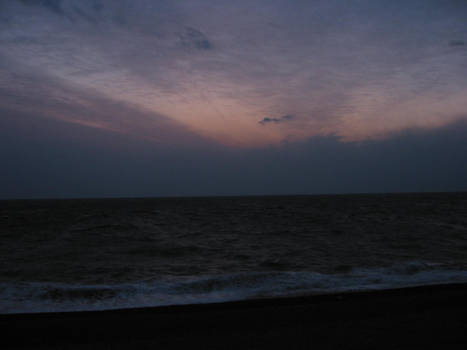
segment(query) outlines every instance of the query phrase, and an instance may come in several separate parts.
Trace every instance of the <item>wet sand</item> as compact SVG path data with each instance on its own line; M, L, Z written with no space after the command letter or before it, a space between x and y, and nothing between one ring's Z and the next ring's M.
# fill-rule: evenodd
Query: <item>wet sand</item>
M380 291L242 301L216 304L194 305L88 312L0 315L1 342L0 348L89 349L164 349L206 348L217 349L264 349L275 348L298 349L402 349L424 349L428 348L449 349L467 349L467 284L418 287Z

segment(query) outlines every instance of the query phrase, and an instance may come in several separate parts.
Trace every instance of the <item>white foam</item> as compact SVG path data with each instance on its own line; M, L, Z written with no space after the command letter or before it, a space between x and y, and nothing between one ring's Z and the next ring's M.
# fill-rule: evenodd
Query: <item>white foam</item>
M0 313L49 312L111 309L198 303L207 303L277 296L287 296L305 294L323 294L337 292L384 289L443 283L467 283L467 270L446 270L435 264L420 262L410 262L386 268L359 268L346 273L328 274L313 272L257 272L207 276L197 276L130 283L107 285L79 285L56 283L0 283Z

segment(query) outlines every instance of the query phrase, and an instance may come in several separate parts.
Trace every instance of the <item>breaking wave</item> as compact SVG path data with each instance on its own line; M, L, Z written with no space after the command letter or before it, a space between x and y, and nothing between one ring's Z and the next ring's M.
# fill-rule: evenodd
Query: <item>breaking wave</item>
M354 268L348 265L336 267L335 273L329 274L302 271L298 272L289 271L255 272L185 277L174 277L129 283L101 285L83 285L75 284L34 282L0 283L0 313L51 312L97 310L199 303L208 303L268 297L321 294L340 292L385 289L443 283L467 283L467 271L445 269L438 264L423 262L410 262L383 268Z

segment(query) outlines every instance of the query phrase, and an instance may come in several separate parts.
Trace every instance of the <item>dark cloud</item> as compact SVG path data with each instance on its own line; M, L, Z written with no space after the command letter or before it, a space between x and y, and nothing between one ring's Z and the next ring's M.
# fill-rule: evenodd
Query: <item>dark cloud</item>
M280 123L292 120L295 117L292 115L285 115L278 118L265 117L265 118L258 122L259 124L264 125L272 123Z
M461 40L451 40L449 43L450 46L464 46L465 44L465 42Z
M61 7L62 0L21 0L19 1L27 5L41 6L45 7L55 13L59 14L63 14L62 5Z
M263 120L259 121L259 124L266 125L264 124L271 123L276 123L280 122L280 119L276 118L265 117Z
M406 132L389 139L360 143L344 144L335 137L315 137L305 142L289 143L279 147L251 150L234 150L223 147L196 148L191 146L175 148L146 142L140 139L53 120L46 121L4 112L0 121L0 198L137 196L293 194L342 193L467 190L467 123L458 123L438 130ZM249 169L239 176L238 169Z
M186 47L195 48L201 50L207 50L213 47L211 43L205 35L200 31L194 28L189 27L185 27L184 32L180 34L180 38L182 45Z

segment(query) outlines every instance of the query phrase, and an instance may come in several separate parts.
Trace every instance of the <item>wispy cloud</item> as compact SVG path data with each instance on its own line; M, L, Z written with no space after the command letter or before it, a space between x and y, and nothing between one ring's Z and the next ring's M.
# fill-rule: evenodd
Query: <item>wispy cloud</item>
M68 123L81 125L121 134L131 135L169 145L190 143L195 144L205 144L210 142L173 119L158 113L121 101L112 99L95 90L89 89L84 89L48 75L42 72L33 72L29 68L10 62L0 62L0 77L2 77L0 84L0 109L21 115L29 115L41 120L53 119ZM11 71L5 71L6 66Z
M225 143L250 145L278 143L285 139L304 139L316 136L335 135L347 141L384 137L405 129L424 127L439 127L463 118L467 108L466 52L463 48L467 39L465 24L467 6L460 1L447 5L440 1L426 0L421 8L416 2L375 0L371 2L352 0L343 5L338 0L319 0L290 2L259 0L254 2L243 0L233 2L206 0L175 1L131 0L20 0L0 2L0 55L35 70L47 72L47 79L58 79L81 90L92 90L109 99L163 116L194 131ZM279 116L291 111L301 117L293 121ZM24 93L30 96L40 93L32 90ZM276 124L281 127L262 127ZM257 116L268 116L259 121Z
M27 5L36 6L42 6L53 12L57 14L63 14L63 11L61 6L62 4L62 0L18 0L22 3Z

